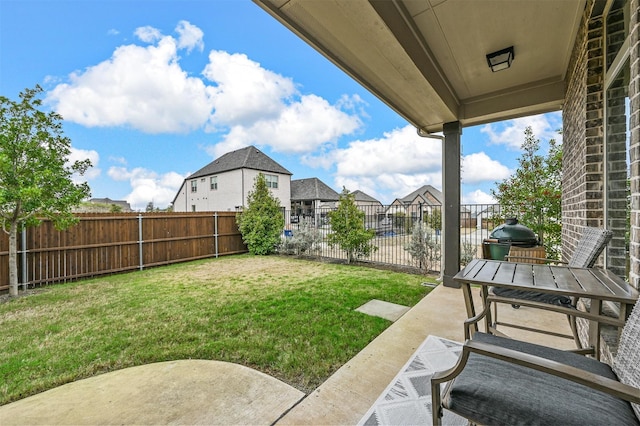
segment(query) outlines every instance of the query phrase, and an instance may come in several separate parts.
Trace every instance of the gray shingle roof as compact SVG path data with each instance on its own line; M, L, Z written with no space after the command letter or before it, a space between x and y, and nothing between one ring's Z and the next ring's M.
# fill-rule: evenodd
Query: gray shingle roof
M188 179L211 175L243 168L275 173L293 175L290 172L254 146L251 146L227 153L218 158L194 173L187 178Z
M292 180L291 183L291 201L313 200L330 201L339 201L339 194L317 178L306 178L308 179Z
M369 202L380 203L378 200L365 193L364 192L359 190L354 190L353 193L356 201Z
M441 191L430 185L423 185L423 186L404 197L400 198L399 200L404 203L407 204L411 203L419 195L424 197L428 202L428 199L425 194L430 193L433 197L439 201L439 205L443 205L443 195Z

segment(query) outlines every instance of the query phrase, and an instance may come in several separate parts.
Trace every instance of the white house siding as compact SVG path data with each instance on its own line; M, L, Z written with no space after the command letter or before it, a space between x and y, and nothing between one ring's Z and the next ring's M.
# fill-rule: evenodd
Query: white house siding
M246 206L248 193L253 189L255 179L259 173L278 175L278 189L271 189L272 194L280 201L281 206L290 206L290 175L279 174L247 169L238 169L215 175L211 175L185 180L175 200L174 207L174 212L192 212L195 205L195 211L235 211L237 207ZM211 176L217 176L218 190L211 190L210 180ZM191 192L191 180L197 180L197 192Z
M246 204L246 198L248 194L253 188L255 180L259 173L274 175L278 176L278 189L271 188L272 195L279 200L280 206L290 210L291 203L291 192L290 175L281 174L270 172L263 172L256 170L244 169L245 189L245 206Z

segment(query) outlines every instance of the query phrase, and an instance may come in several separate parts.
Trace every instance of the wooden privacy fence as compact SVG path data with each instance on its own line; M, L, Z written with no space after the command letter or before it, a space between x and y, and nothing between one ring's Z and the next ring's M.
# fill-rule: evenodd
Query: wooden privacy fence
M131 213L77 214L80 223L64 231L56 230L51 221L45 220L40 226L24 230L19 237L18 245L19 283L23 286L60 282L99 275L108 274L204 258L247 252L237 225L235 212L197 212L193 213ZM8 235L1 233L0 238L0 289L7 289L9 284L8 261Z

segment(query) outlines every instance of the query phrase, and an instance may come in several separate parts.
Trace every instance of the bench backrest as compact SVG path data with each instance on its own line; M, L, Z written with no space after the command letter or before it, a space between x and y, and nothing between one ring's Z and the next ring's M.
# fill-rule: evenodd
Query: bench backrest
M575 267L588 268L593 267L598 258L611 239L613 234L611 231L605 229L589 227L586 226L574 252L569 261L569 266Z
M640 303L636 303L629 317L626 322L621 335L617 354L613 364L613 370L617 375L620 382L634 387L640 390ZM640 419L640 404L632 404L636 415Z

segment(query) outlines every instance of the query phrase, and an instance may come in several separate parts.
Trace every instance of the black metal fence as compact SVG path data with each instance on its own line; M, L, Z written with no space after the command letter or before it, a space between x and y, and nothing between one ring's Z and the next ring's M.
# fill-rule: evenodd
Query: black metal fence
M439 273L441 266L442 216L440 206L429 206L416 204L408 206L358 206L364 213L364 224L366 228L374 231L375 236L372 242L376 249L368 256L360 257L358 261L406 267L420 268ZM293 239L300 234L314 234L313 246L304 245L304 255L346 260L347 255L340 247L328 245L327 235L332 232L328 214L333 209L308 209L304 211L286 211L285 230L283 237L282 253L299 253L299 247ZM482 257L482 241L487 238L493 228L503 222L500 205L494 204L469 204L461 206L460 226L461 236L461 263L466 265L472 258ZM431 250L428 254L429 258L425 265L424 258L420 259L415 256L410 248L413 239L419 238L416 229L416 224L422 224L424 230L421 238L425 239Z

